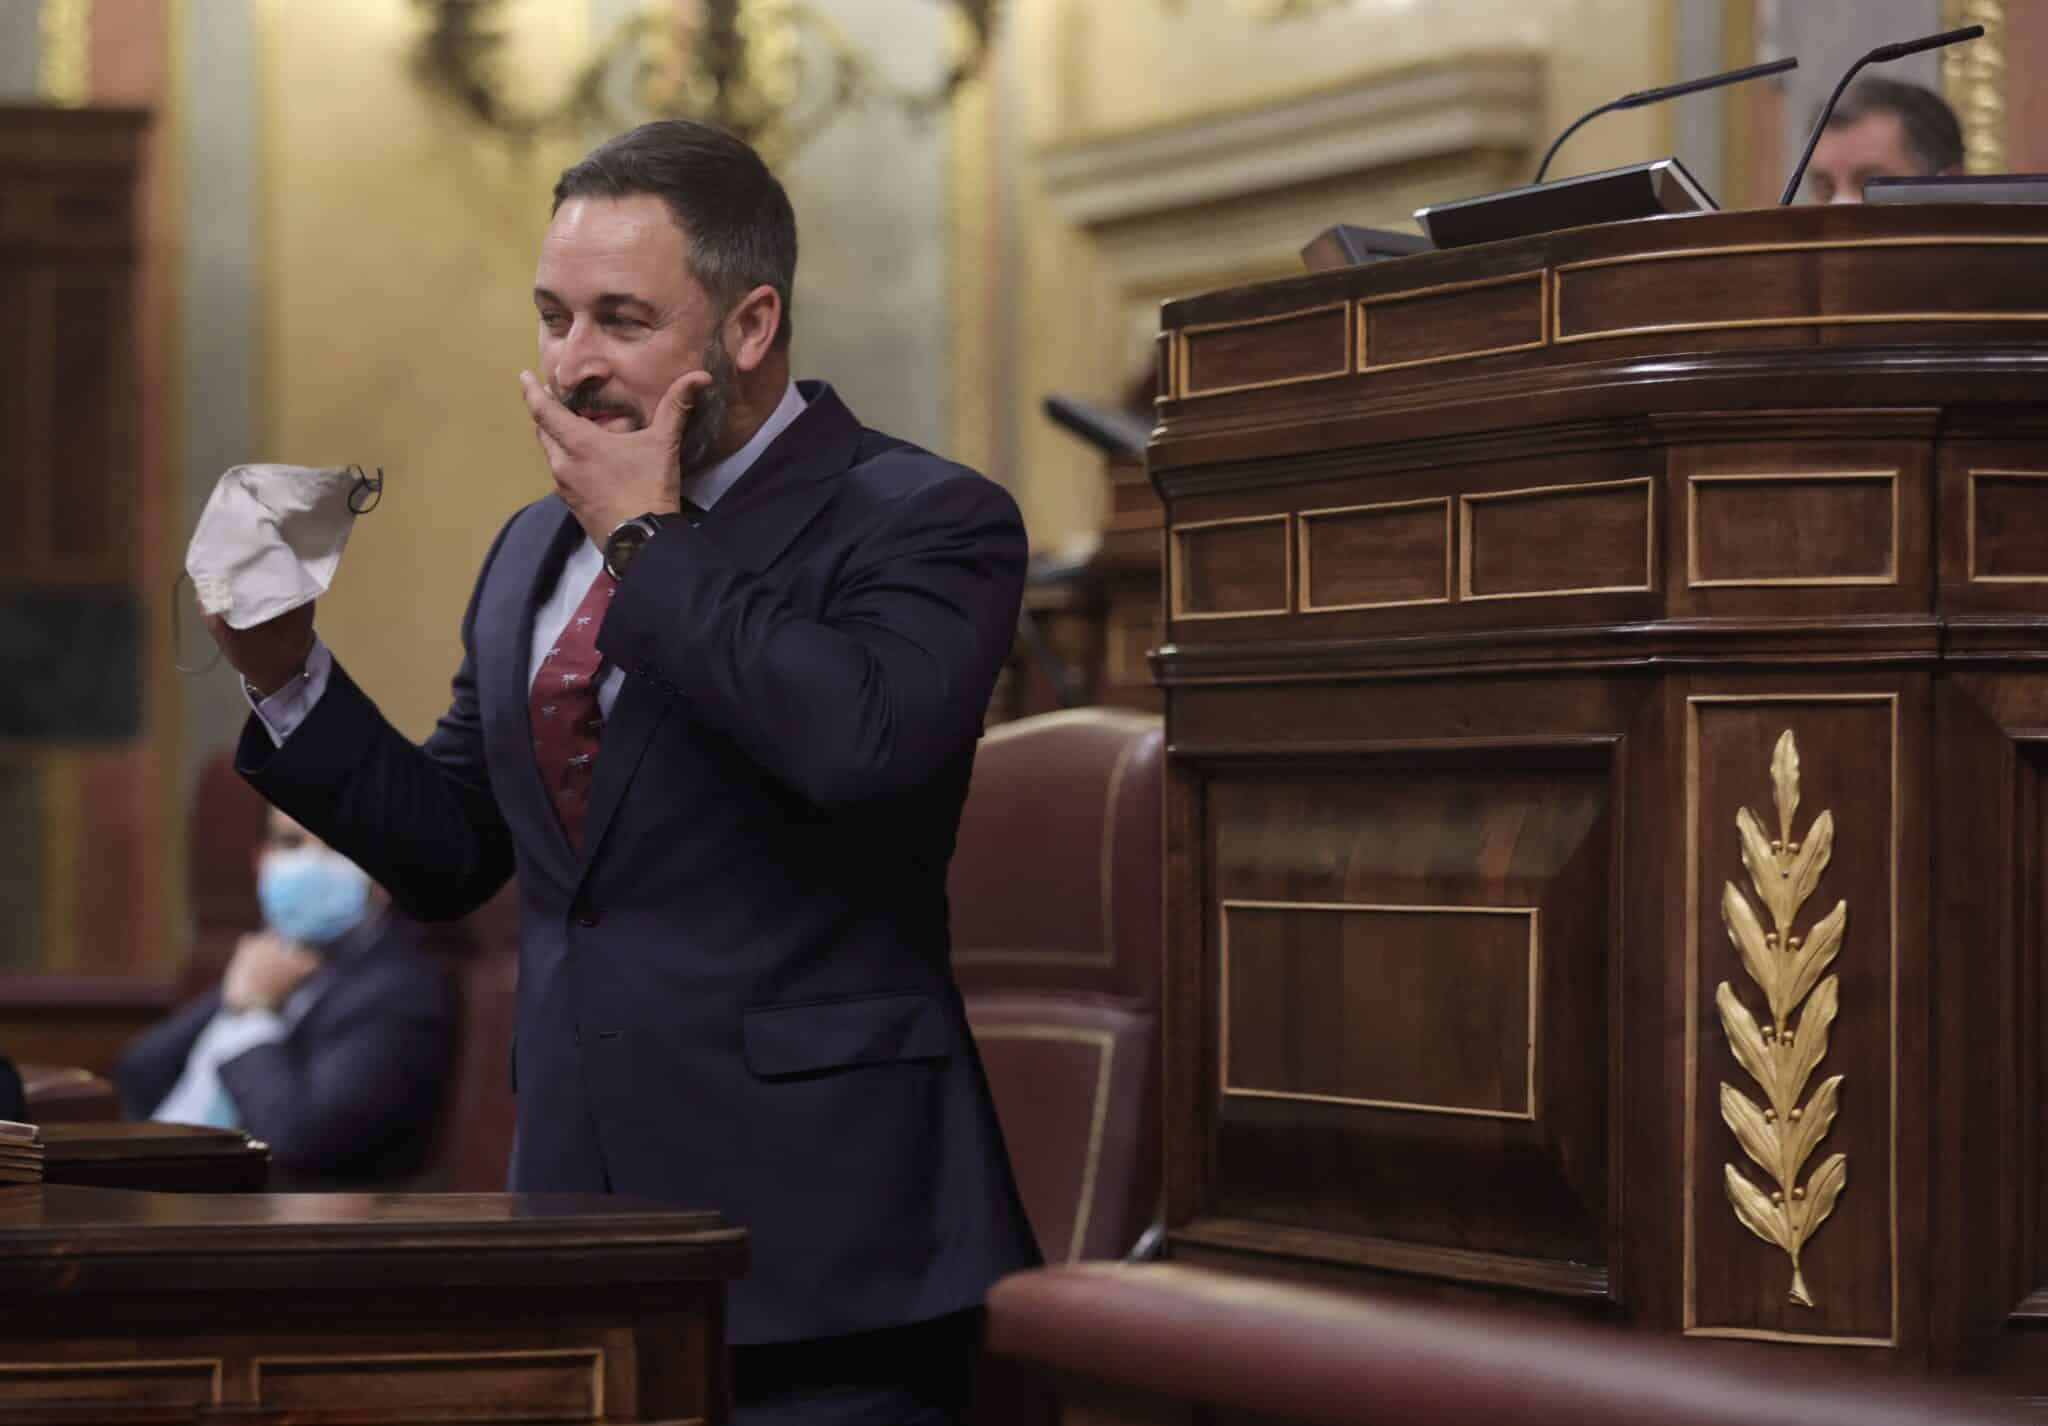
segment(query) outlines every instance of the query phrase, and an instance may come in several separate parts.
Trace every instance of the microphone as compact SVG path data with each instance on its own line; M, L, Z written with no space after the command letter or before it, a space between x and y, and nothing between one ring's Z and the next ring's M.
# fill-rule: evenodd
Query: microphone
M1887 62L1979 37L1985 33L1983 25L1971 25L1915 39L1878 46L1860 58L1843 74L1816 120L1800 158L1779 200L1779 207L1792 204L1821 135L1839 100L1853 78L1868 64Z
M1610 112L1641 107L1690 94L1780 73L1797 68L1797 58L1786 57L1721 73L1627 94L1596 108L1577 119L1560 134L1543 157L1532 182L1540 185L1554 156L1569 137L1590 120Z

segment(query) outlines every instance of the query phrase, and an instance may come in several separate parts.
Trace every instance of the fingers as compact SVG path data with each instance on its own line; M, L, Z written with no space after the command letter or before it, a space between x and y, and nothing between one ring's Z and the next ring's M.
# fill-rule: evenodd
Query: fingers
M557 468L561 462L567 458L567 452L562 443L541 426L535 425L534 430L536 441L542 450L552 469Z
M701 392L710 386L713 379L709 372L701 369L683 374L670 386L658 405L652 425L671 444L683 427Z
M521 370L520 383L527 408L539 431L553 438L559 447L567 443L578 425L588 425L573 413L531 372Z

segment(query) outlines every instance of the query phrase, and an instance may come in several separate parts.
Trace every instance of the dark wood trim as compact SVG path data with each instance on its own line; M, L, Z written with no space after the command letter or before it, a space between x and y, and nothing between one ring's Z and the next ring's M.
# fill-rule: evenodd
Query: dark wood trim
M1554 1296L1612 1301L1612 1291L1607 1268L1564 1262L1556 1262L1386 1239L1324 1233L1315 1230L1208 1217L1172 1231L1169 1238L1174 1247L1205 1247L1247 1257L1341 1262L1382 1271L1508 1288Z

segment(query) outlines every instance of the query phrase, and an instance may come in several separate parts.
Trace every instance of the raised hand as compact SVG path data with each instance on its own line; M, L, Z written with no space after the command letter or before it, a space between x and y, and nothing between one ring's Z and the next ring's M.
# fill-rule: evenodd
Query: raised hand
M205 625L225 657L260 698L269 696L297 676L313 646L314 602L310 601L249 629L235 630L219 615L204 615Z
M222 1003L232 1011L259 1009L275 1011L321 966L318 954L269 930L245 934L240 940L222 981Z

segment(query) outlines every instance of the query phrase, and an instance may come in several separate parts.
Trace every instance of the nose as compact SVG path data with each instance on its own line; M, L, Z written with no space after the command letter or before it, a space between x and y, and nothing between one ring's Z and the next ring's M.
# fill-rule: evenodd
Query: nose
M1837 205L1860 205L1863 201L1863 196L1860 190L1846 187L1837 191L1830 201L1830 206Z
M556 394L564 398L591 377L608 378L610 373L600 336L592 324L578 317L564 335L553 340L553 381Z

